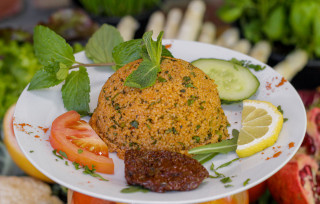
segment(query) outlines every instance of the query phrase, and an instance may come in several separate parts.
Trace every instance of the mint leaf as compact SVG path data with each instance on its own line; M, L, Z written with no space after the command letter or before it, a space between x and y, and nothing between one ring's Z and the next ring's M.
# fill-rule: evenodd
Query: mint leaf
M224 140L218 143L215 143L197 147L194 148L189 150L188 153L191 154L206 154L215 152L218 153L227 153L231 151L235 151L237 147L237 138L231 138L233 139Z
M75 62L74 56L73 55L73 51L70 45L60 36L53 31L48 28L40 25L35 27L33 41L34 39L34 48L35 54L39 61L42 65L47 66L51 64L53 62L60 62L64 64L69 67L70 66Z
M57 63L51 63L42 69L37 71L31 80L28 90L34 90L39 89L52 87L57 85L61 83L64 80L57 79L57 76L56 76L59 69L59 64Z
M83 115L84 115L88 114L89 110L89 106L90 96L89 97L90 89L90 82L87 71L86 70L83 66L80 66L78 71L72 71L68 76L65 81L65 83L62 87L61 92L62 90L62 96L65 108L68 110L74 110Z
M137 69L137 70L134 71L126 78L125 85L126 86L143 89L151 86L155 84L157 77L157 75L160 70L160 65L156 65L151 62L152 61L145 59L147 60L143 60Z
M60 80L65 80L67 77L69 72L69 68L64 64L63 63L59 63L59 69L57 73L56 74L57 79Z
M128 86L141 89L149 87L156 83L157 75L161 70L160 67L160 63L162 51L162 38L163 32L160 33L157 39L157 41L153 41L152 38L152 31L148 31L150 32L146 32L143 36L143 41L146 48L144 48L148 51L146 52L142 49L141 55L142 53L143 60L137 69L137 70L134 71L126 78L125 85Z
M137 40L132 40L124 42L120 44L115 47L114 48L112 53L113 59L116 64L116 70L117 70L127 64L127 63L132 62L136 60L141 58L141 54L142 48L141 50L142 44L142 40L140 39L135 39Z
M120 33L115 27L105 24L98 29L89 40L86 46L85 51L86 54L88 58L92 59L95 63L104 63L113 62L112 51L114 47L123 42L123 38L121 37Z
M129 63L142 58L142 54L143 52L147 54L147 50L144 43L143 43L142 39L135 39L137 40L132 40L124 42L114 47L112 54L114 61L116 65L115 69L117 70L128 63ZM169 50L164 47L166 46L162 46L162 56L170 57L174 57L173 56Z

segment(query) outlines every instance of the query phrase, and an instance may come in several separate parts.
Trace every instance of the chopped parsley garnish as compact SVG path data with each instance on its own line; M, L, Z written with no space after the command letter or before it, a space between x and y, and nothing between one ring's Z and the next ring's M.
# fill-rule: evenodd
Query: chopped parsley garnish
M62 160L63 160L63 157L57 154L57 150L55 149L52 151L54 155Z
M31 150L28 152L32 153L35 151Z
M199 143L200 141L200 137L198 136L194 136L191 138L197 142L195 143Z
M94 177L96 177L104 181L108 181L108 180L104 178L100 175L96 173L95 172L94 165L92 165L92 169L91 170L88 166L84 166L84 170L83 173L86 174L90 175Z
M159 76L158 79L159 82L167 82L167 80L166 79Z
M69 165L68 161L65 161L65 165L69 166Z
M220 180L222 183L228 183L232 182L231 178L229 177L225 177Z
M80 164L76 162L71 163L73 164L76 170L80 169Z
M63 157L67 159L68 159L67 154L64 152L60 150L59 149L59 154Z
M135 120L134 120L130 122L130 125L135 128L137 129L139 125L139 122Z
M256 65L251 63L250 61L246 60L239 60L235 58L233 58L229 61L231 62L238 65L248 68L254 69L256 71L261 71L265 69L266 67L267 66Z
M149 192L149 190L139 186L128 186L128 187L121 190L120 192L123 193L130 193L141 192L145 193Z
M220 168L222 168L228 166L232 163L240 159L241 158L236 158L232 160L223 164L216 168L216 170Z
M245 182L244 180L243 186L245 186L249 183L250 179L249 177L248 180L247 178Z
M82 149L78 149L78 154L84 153L83 152L83 150Z

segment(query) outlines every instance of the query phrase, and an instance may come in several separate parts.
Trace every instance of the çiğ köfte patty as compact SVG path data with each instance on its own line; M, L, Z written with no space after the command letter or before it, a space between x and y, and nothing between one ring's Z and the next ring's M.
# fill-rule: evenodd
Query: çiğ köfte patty
M126 65L115 72L107 81L104 85L99 96L97 108L95 110L90 121L92 127L108 146L110 152L117 152L118 156L123 159L126 150L131 149L167 150L186 154L188 150L194 147L217 142L228 138L228 133L227 128L228 122L221 105L216 84L205 73L188 62L180 59L170 58L163 58L161 64L161 71L156 82L153 86L143 89L129 87L124 85L125 79L138 67L142 60L137 60Z

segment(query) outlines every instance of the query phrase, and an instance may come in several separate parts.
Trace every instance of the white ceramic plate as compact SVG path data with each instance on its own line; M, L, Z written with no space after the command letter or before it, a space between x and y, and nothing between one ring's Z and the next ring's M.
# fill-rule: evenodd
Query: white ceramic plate
M289 119L284 124L278 140L274 146L247 158L243 158L218 171L232 178L231 187L226 188L224 184L218 179L207 179L195 190L186 192L146 193L141 192L126 194L120 192L126 185L124 174L124 163L115 154L111 154L115 164L115 175L102 174L110 181L102 181L87 175L83 174L81 170L76 170L70 162L68 166L61 160L54 156L48 138L51 131L43 131L43 128L50 128L53 120L66 111L61 98L61 85L48 89L33 91L24 90L20 97L16 107L14 123L14 130L19 144L24 153L34 166L51 179L62 185L79 192L92 196L104 199L130 203L194 203L217 199L243 191L263 181L275 173L291 159L301 145L306 129L306 113L302 102L296 91L288 81L277 87L283 78L271 68L267 66L265 70L257 72L252 71L258 78L261 84L259 89L252 99L268 101L277 106L281 105L284 112L284 117ZM252 58L237 52L227 49L211 45L193 42L173 40L166 40L162 44L171 44L170 50L176 58L180 58L190 62L199 58L210 58L250 60L254 64L265 65ZM101 87L113 72L110 68L88 68L89 75L91 82L91 97L90 108L92 112L96 106ZM238 104L222 106L231 125L228 130L240 129L242 104ZM212 162L217 166L236 158L237 154L233 152L225 155L219 155L205 165L211 175L215 174L209 168ZM76 60L85 63L90 63L83 52L76 55ZM243 184L246 179L251 179L245 187ZM294 147L289 147L290 142ZM278 157L273 157L278 152Z

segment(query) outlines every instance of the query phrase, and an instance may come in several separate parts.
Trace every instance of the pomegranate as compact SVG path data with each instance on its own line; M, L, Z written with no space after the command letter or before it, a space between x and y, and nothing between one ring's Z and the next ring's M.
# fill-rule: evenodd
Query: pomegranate
M315 149L315 151L312 151L318 159L320 156L320 109L319 107L315 107L307 111L307 135L309 136L308 140L307 138L305 138L306 142L306 147L310 149L310 148L312 145Z
M320 204L320 176L316 175L319 167L315 159L308 155L299 153L294 156L294 158L279 171L274 175L267 180L268 188L271 194L278 204Z

